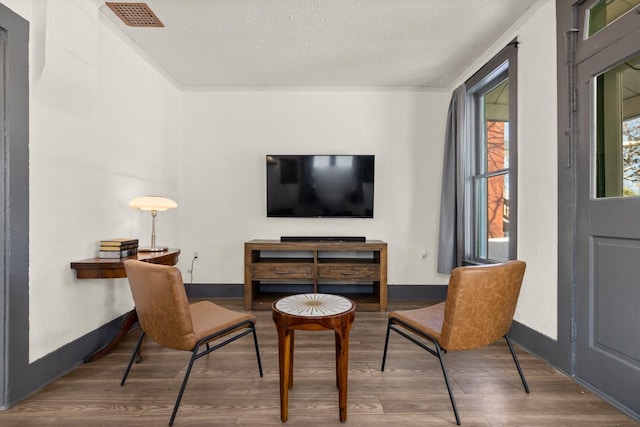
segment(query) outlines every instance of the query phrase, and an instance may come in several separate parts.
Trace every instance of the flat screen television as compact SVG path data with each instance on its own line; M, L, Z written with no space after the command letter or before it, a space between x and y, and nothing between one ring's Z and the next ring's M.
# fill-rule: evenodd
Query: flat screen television
M266 155L267 217L325 217L348 218L373 218L374 196L374 155Z

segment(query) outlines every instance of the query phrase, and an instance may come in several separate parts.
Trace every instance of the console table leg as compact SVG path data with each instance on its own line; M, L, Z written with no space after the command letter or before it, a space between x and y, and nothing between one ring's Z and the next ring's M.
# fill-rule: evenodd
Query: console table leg
M122 325L119 330L117 335L105 346L101 349L85 357L84 361L87 363L94 361L103 357L112 351L124 338L128 333L131 328L138 320L137 314L135 309L128 313L124 320ZM137 359L140 359L141 355L140 352L137 356Z

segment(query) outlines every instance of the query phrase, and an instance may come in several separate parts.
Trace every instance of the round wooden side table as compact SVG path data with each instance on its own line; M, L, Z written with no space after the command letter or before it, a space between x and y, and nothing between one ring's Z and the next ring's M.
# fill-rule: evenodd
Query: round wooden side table
M294 333L295 329L304 330L335 330L336 370L336 380L339 396L339 418L343 423L347 418L347 395L349 335L355 316L356 305L353 301L341 296L326 294L314 293L312 294L301 294L284 297L274 302L272 307L273 317L278 333L279 357L280 391L281 421L286 422L288 418L288 391L293 385Z

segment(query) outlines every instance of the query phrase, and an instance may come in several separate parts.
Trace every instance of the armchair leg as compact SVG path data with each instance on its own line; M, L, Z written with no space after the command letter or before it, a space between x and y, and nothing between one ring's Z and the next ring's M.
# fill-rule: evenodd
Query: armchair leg
M429 336L421 333L413 329L411 326L400 320L392 317L388 322L381 371L384 371L390 331L392 329L407 339L430 353L434 356L438 358L447 388L457 424L460 426L461 422L454 396L451 387L443 356L446 350L442 349L435 338ZM397 324L419 335L423 338L433 343L435 350L407 333L406 333L395 326Z
M142 331L139 339L130 359L130 360L121 380L121 381L120 385L123 386L133 363L139 356L140 347L141 347L143 340L145 336L145 332L143 331Z
M515 363L519 374L526 393L530 393L530 390L527 383L523 373L517 357L508 334L507 335L506 333L504 337L508 345L510 351Z
M252 330L253 330L253 336L256 353L259 371L260 377L263 377L263 371L262 367L260 354L255 325L254 323Z
M389 339L391 327L391 321L389 320L388 322L386 334L384 349L381 367L381 370L383 373L385 366Z
M458 426L461 422L457 408L457 407L450 384L444 361L443 355L443 351L440 347L438 343L434 339L433 343L436 349L436 355L440 363L443 374L448 391L450 399L456 420Z
M174 422L176 416L189 378L193 365L194 361L198 358L198 350L200 345L198 344L194 349L185 374L174 408L168 425L172 426Z
M235 335L223 342L214 346L210 346L209 342L217 336L219 336L219 333L205 338L198 342L193 350L177 399L168 425L172 426L178 411L194 362L201 357L205 356L211 352L228 344L250 333L253 333L256 352L260 376L263 376L262 366L260 356L256 332L255 325L253 322L243 322L243 324L248 324L247 330L241 333ZM203 344L205 344L206 350L199 353L198 351ZM236 329L236 327L230 327L227 331Z

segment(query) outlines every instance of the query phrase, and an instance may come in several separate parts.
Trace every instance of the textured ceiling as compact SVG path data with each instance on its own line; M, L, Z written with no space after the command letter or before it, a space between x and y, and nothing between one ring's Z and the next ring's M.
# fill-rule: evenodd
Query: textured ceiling
M538 0L166 0L145 0L165 26L152 28L128 27L105 5L100 12L111 21L182 88L322 86L446 87Z

